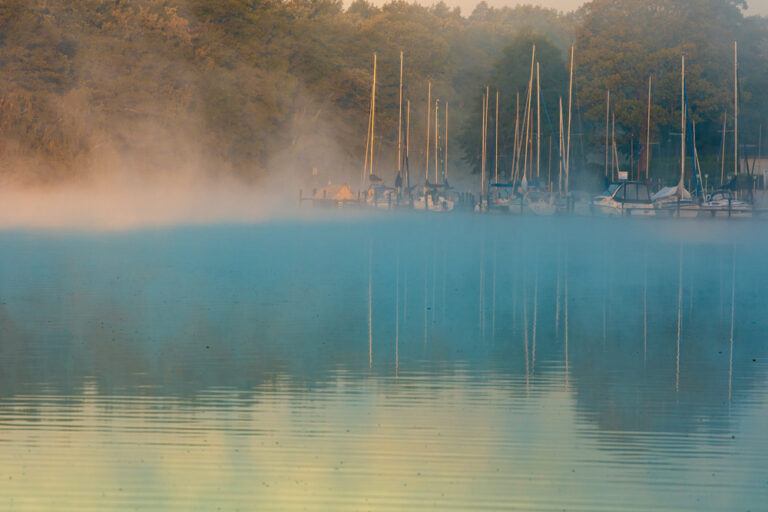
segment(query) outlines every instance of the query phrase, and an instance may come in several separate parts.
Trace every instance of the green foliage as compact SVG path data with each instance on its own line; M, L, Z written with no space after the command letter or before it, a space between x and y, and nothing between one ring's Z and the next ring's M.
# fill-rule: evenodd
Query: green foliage
M626 155L632 138L636 149L640 148L639 139L644 140L647 120L648 77L653 76L651 131L659 146L658 173L679 165L670 162L679 152L679 138L681 111L681 56L686 55L686 88L691 116L696 125L697 142L700 154L716 153L720 145L723 113L733 116L733 42L738 40L741 46L741 79L742 139L752 141L760 119L767 113L751 93L766 85L768 56L765 46L768 34L763 19L744 18L739 8L743 2L723 0L594 0L584 6L579 14L583 20L577 31L576 88L587 119L594 122L592 143L601 145L599 126L605 118L606 91L610 88L617 127L618 143Z
M541 91L541 131L547 152L550 136L556 149L558 133L558 100L567 93L568 78L562 52L546 36L525 30L518 34L504 49L490 72L488 85L490 94L488 136L487 144L489 156L494 154L495 140L495 105L496 91L499 91L499 177L509 177L513 159L516 119L521 133L530 79L533 47L536 47L535 59L539 66L539 79ZM481 147L482 105L482 95L476 93L472 111L462 133L461 142L466 149L466 159L476 173L481 165L481 154L475 149ZM534 69L531 103L534 119L534 136L536 117L536 77Z
M211 169L231 171L249 178L263 175L275 153L302 150L303 134L325 125L355 167L363 154L372 74L372 52L378 53L377 148L384 167L394 167L400 50L405 54L405 96L412 101L411 133L423 134L426 112L426 82L432 80L434 97L451 103L452 126L459 127L469 98L475 97L500 53L520 27L529 25L563 35L567 20L552 11L530 8L485 10L485 19L474 15L468 19L442 2L428 8L398 0L377 8L363 0L354 1L345 12L340 0L159 0L85 0L73 3L62 0L9 0L0 4L0 167L7 175L17 173L24 179L47 181L69 178L100 162L105 152L135 168L167 168L192 159ZM412 160L419 159L419 150L412 148ZM413 135L413 148L424 145Z
M541 68L543 137L557 137L557 98L567 95L567 50L576 41L575 129L580 133L573 163L584 166L590 155L601 155L606 88L612 89L621 154L628 155L628 140L641 138L644 131L648 74L654 77L652 127L662 158L674 159L674 133L680 120L679 73L681 53L687 56L689 96L702 159L718 151L723 111L732 108L732 40L740 40L742 135L750 144L768 111L761 93L768 88L768 26L762 17L744 18L739 0L594 0L572 15L535 7L493 8L482 2L467 16L441 2L429 7L396 0L377 8L366 0L356 0L345 10L340 0L81 0L6 0L0 4L0 171L38 181L65 180L97 166L106 153L135 169L173 169L181 163L196 162L207 170L232 172L250 180L266 174L276 153L303 155L298 161L312 167L312 147L307 141L318 131L341 148L339 164L358 169L364 152L372 74L372 53L378 54L376 153L383 178L388 179L395 166L400 51L405 53L405 98L411 101L411 168L423 168L427 83L432 82L432 99L450 105L451 125L452 168L459 166L461 156L475 171L479 164L481 95L486 85L501 92L500 134L502 167L508 171L514 135L515 92L524 98L529 73L531 45L535 42Z

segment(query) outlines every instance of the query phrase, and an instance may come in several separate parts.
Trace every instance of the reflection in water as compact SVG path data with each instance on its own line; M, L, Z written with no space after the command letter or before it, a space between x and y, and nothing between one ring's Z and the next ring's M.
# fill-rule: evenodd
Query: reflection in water
M234 227L189 228L114 234L0 233L0 506L13 510L233 510L413 510L423 508L470 510L759 510L765 499L768 407L765 333L765 227L749 223L662 223L609 219L527 219L423 216ZM683 278L690 293L683 318ZM730 318L724 311L730 283Z
M399 304L400 296L400 257L398 253L397 259L396 272L395 301L395 375L398 376L399 368L399 334L400 330L399 326L400 322L400 308Z
M429 271L428 258L425 252L424 271L423 269L424 283L423 297L424 303L424 345L426 348L428 337L428 297L427 293L428 287L428 275Z
M606 259L607 255L607 252L604 246L601 251L601 258L606 268L602 276L603 285L602 302L602 322L603 320L602 337L603 346L604 348L607 340L607 296L609 288L607 284L608 282L609 272Z
M680 354L680 346L682 327L682 310L683 292L682 288L683 276L683 249L682 244L680 244L679 255L678 289L677 316L677 326L676 349L675 391L679 391L679 376Z
M446 319L446 302L447 298L446 293L447 269L447 254L443 253L443 263L442 267L443 271L442 280L442 304L441 313L442 317L441 319L444 323Z
M565 270L564 305L564 330L565 352L565 388L567 392L569 388L569 368L568 345L569 327L568 322L569 300L569 268L568 249L566 246L564 266Z
M538 298L538 257L535 263L534 278L535 282L534 285L534 290L533 321L532 346L531 367L531 371L535 376L535 367L536 345L537 320Z
M556 270L557 274L556 287L556 291L555 298L556 296L555 313L555 336L559 338L560 327L559 329L560 319L561 273L561 245L559 240L557 246L557 251Z
M728 396L729 410L730 410L732 395L733 356L734 335L735 317L735 297L736 275L736 256L735 245L732 250L732 262L731 291L731 306L730 331L729 354L728 392Z
M497 248L496 239L493 242L494 251L493 249L493 266L492 289L492 320L491 337L493 341L495 341L496 331L496 309L497 311L496 302L497 278Z
M481 335L481 340L485 342L486 315L485 306L485 247L484 243L481 243L480 249L480 254L479 267L480 271L479 280L479 292L478 296L479 312L479 323Z
M373 290L372 286L373 282L372 273L372 258L373 260L372 245L369 241L368 277L368 356L369 368L372 368L373 362L373 313L372 296Z
M525 362L525 370L526 390L528 389L529 379L529 361L528 338L528 333L529 329L528 322L528 308L527 310L528 298L527 279L524 274L523 281L523 339Z
M644 366L647 361L647 296L648 274L648 267L647 248L645 248L643 252L644 257L643 266L644 273L643 282L643 358ZM604 331L605 333L605 326Z

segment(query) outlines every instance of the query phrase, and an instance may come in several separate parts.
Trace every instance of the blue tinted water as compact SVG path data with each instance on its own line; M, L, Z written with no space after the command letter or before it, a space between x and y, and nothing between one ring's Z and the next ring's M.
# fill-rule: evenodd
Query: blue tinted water
M480 217L456 216L382 217L114 232L13 231L0 233L0 508L11 510L581 510L764 510L768 497L768 404L766 360L768 230L758 223Z

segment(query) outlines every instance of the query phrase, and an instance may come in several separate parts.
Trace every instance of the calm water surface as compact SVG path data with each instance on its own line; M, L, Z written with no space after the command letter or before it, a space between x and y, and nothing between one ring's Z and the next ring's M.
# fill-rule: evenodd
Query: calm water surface
M626 510L757 511L768 507L768 345L768 226L750 222L634 222L622 219L520 219L496 217L418 216L96 233L15 231L0 233L0 510L465 510L618 511Z

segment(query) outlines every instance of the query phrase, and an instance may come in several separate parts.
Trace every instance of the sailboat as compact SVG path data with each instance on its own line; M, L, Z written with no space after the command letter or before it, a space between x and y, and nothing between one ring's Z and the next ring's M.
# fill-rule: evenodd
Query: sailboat
M752 205L745 201L736 199L732 190L726 189L718 189L708 196L704 202L702 202L699 212L699 216L706 217L748 218L752 217Z
M605 177L607 183L609 181L608 166L609 153L611 160L611 180L615 175L619 176L619 182L609 182L606 190L601 194L593 197L589 207L591 214L621 216L632 216L647 217L656 215L647 183L639 181L630 181L626 179L627 172L620 172L618 154L615 138L615 114L611 116L610 100L611 96L608 90L606 105L606 144ZM612 127L609 132L609 120Z
M510 172L512 178L510 183L499 182L498 175L498 127L499 105L499 92L497 89L496 94L495 125L495 152L494 159L495 163L494 182L490 184L487 201L484 209L490 213L508 213L515 202L516 197L514 179L518 146L519 110L519 91L516 95L517 101L515 127L513 149L513 161L512 168ZM483 104L485 107L485 99Z
M529 192L526 196L529 211L533 214L539 216L550 216L556 214L556 207L553 195L537 186ZM536 115L537 119L536 142L536 184L541 185L540 174L541 140L541 99L540 70L539 61L536 64L536 95L537 111Z
M536 46L532 45L532 51L530 73L521 128L519 131L519 95L515 126L515 141L513 151L513 164L509 183L499 183L497 174L489 195L488 211L518 214L551 215L555 214L555 205L550 195L537 190L540 174L540 152L541 98L539 65L536 61ZM536 132L533 131L534 121L533 114L534 100L536 104ZM498 120L496 124L497 129L496 140L498 140ZM498 118L498 93L496 113ZM534 99L534 77L536 90ZM534 143L536 155L534 159ZM534 177L534 161L536 165ZM522 169L519 168L522 160Z
M570 59L570 74L568 91L567 120L563 115L562 97L559 104L560 115L560 143L559 152L560 158L558 184L558 196L556 202L556 211L563 214L569 214L575 211L576 204L570 190L570 161L571 133L573 105L573 78L574 68L575 48L572 44Z
M416 210L436 212L445 212L452 211L459 200L451 194L447 181L447 117L448 109L446 104L444 116L445 124L445 135L443 148L443 179L441 184L438 176L440 168L440 148L439 99L436 98L434 112L435 117L434 150L434 183L429 183L429 168L428 151L425 169L425 182L420 194L413 200L413 208ZM430 132L427 131L427 148L429 148ZM428 125L431 112L428 104ZM427 100L431 97L431 82Z
M368 187L365 193L365 201L367 205L378 208L391 208L396 199L395 192L392 187L386 187L381 179L373 172L374 164L375 118L376 90L377 62L377 54L373 53L373 73L371 95L371 99L365 157L363 172L361 178L361 187L367 183Z
M734 191L738 175L738 44L734 41L734 162L734 177L731 182L733 184L717 189L702 202L699 215L707 217L752 217L752 205L746 201L740 200L736 197Z
M693 218L699 215L699 205L685 188L684 184L686 153L685 148L687 131L690 121L688 115L688 108L685 83L685 58L683 54L682 59L681 104L681 167L679 183L674 187L664 187L652 197L657 212L662 215ZM691 122L691 136L693 171L698 190L697 156L694 131Z

